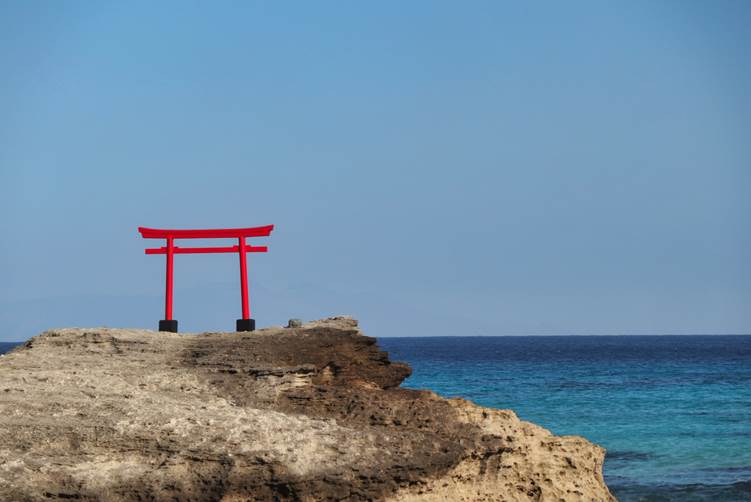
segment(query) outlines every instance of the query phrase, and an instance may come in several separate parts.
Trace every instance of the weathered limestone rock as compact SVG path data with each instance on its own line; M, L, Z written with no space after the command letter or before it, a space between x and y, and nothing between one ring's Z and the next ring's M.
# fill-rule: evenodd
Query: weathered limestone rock
M197 336L124 329L62 329L45 332L0 359L0 500L33 501L63 499L92 500L301 500L469 501L473 500L614 501L600 474L605 450L579 437L557 437L540 427L519 420L512 411L485 409L463 400L446 400L430 392L398 388L411 371L407 365L391 362L371 338L361 335L353 318L332 318L289 328L270 328L248 333L208 333Z
M301 327L303 323L301 319L293 318L289 319L287 327L290 328L296 328Z

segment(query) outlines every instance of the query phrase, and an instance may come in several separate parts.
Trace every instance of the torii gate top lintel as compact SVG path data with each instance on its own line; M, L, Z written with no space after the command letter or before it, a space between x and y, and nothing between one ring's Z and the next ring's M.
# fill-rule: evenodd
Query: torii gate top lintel
M274 225L265 225L267 226L227 229L155 229L143 227L139 227L138 230L144 238L150 239L157 238L223 238L258 237L269 236L274 229Z
M246 237L268 237L274 229L274 224L265 226L229 229L153 229L139 226L138 230L142 237L148 239L166 239L166 247L144 249L146 254L166 254L166 262L165 319L159 322L160 331L170 331L177 332L177 321L172 319L173 279L173 254L216 253L226 253L237 252L239 256L242 308L242 319L237 319L237 331L252 331L255 327L255 321L250 316L247 277L247 261L246 252L267 252L268 248L264 246L252 246L246 244ZM238 243L234 246L216 247L195 247L191 248L174 246L174 239L194 239L198 238L236 238Z

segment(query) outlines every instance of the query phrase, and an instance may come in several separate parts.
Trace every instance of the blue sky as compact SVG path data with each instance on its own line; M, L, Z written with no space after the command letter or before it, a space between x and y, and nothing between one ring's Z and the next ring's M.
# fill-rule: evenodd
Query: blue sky
M0 13L0 340L21 340L49 327L110 325L153 328L163 315L164 257L144 255L137 226L192 228L276 224L268 255L250 254L251 304L260 325L281 324L289 318L352 314L375 336L549 334L751 333L751 31L751 5L743 1L694 2L677 0L632 2L2 2ZM184 331L232 329L240 312L237 257L230 255L183 255L176 258L175 315Z

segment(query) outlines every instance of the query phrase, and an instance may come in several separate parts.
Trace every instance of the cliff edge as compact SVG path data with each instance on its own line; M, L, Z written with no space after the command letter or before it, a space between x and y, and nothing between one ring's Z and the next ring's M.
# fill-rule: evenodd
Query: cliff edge
M0 500L31 501L59 499L145 501L180 500L244 501L248 500L527 501L615 501L602 480L603 449L578 436L557 437L539 426L519 420L512 411L482 408L462 399L444 399L431 392L399 388L411 370L406 364L391 362L373 338L362 335L354 319L340 317L307 323L297 328L268 328L249 333L212 333L189 335L122 329L63 329L44 332L0 359Z

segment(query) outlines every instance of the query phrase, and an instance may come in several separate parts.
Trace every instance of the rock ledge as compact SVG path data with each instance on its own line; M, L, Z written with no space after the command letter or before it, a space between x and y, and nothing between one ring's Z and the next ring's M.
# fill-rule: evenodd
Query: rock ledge
M61 329L44 332L0 359L0 500L205 500L238 501L252 500L529 501L614 501L602 479L603 449L578 436L559 437L536 425L519 420L512 411L481 408L463 399L446 400L431 392L403 389L398 386L410 373L408 365L391 362L373 338L363 336L352 318L337 317L288 328L269 328L250 333L205 333L197 336L124 329Z

